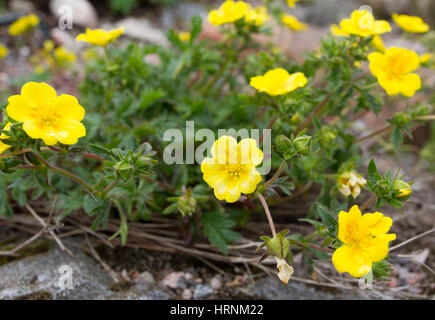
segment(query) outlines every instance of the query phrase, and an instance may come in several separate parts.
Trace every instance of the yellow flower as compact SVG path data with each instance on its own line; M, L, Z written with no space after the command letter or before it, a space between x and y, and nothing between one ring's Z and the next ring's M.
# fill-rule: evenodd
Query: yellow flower
M296 31L299 31L308 29L308 25L299 21L295 16L288 14L286 14L281 17L282 22L289 28Z
M357 198L361 192L361 188L364 187L367 182L362 176L353 172L349 171L350 172L345 172L338 177L338 191L346 197L352 195L353 198Z
M84 118L85 111L74 96L64 94L57 96L56 92L52 87L45 83L28 82L22 87L20 95L16 95L9 97L6 109L8 116L16 121L23 122L23 129L30 138L37 139L41 139L48 145L54 145L58 141L63 144L71 145L76 143L79 138L86 135L86 129L80 121Z
M285 0L287 1L287 5L292 8L295 7L295 3L301 1L299 0Z
M190 32L179 32L178 35L179 39L184 42L189 42L191 38L191 36Z
M228 23L232 23L243 18L250 7L251 6L243 1L234 2L234 1L227 0L218 8L220 9L210 11L208 18L210 23L217 26Z
M257 184L261 182L262 178L256 168L263 160L263 153L257 146L256 140L250 138L241 140L238 144L235 138L228 136L221 136L213 145L211 149L212 158L208 157L204 159L201 165L201 169L204 181L212 188L217 199L226 201L230 203L236 202L240 198L241 194L250 194L255 192Z
M248 10L245 15L245 21L250 24L252 24L258 26L262 26L269 18L269 16L267 12L267 8L264 6L258 6L260 7L253 8Z
M9 51L7 47L3 46L0 42L0 60L1 60L8 55Z
M287 71L281 68L277 68L269 71L263 76L257 76L250 79L250 85L256 89L261 92L265 92L270 95L274 96L286 94L300 87L304 87L307 83L307 79L304 74L300 72L296 73L290 75Z
M388 49L385 53L375 52L369 54L368 59L370 63L370 70L377 78L379 83L390 96L401 94L407 97L412 97L421 87L421 80L419 75L411 72L419 68L420 64L419 56L414 52L406 49L393 47Z
M11 36L16 36L21 35L30 31L36 26L39 24L39 18L36 14L32 14L25 16L21 17L15 21L15 22L10 25L8 31Z
M391 30L391 27L387 21L379 20L375 20L374 16L369 12L365 10L356 10L351 14L351 18L343 19L340 23L340 27L343 32L348 34L361 36L363 37L377 35L392 31Z
M105 46L110 42L114 41L116 39L124 33L124 28L122 27L120 28L109 31L106 31L102 29L96 29L92 30L88 28L86 29L86 33L79 34L76 38L77 41L85 41L91 44L99 46Z
M429 53L425 53L425 54L419 56L420 62L422 64L428 63L429 62L433 59L434 55ZM0 55L1 57L1 53Z
M334 24L330 26L330 31L331 31L333 35L338 36L344 36L346 37L350 35L348 33L343 31L338 25Z
M332 261L337 271L341 273L347 272L354 277L361 277L370 272L373 263L384 260L388 254L389 250L389 242L396 239L396 234L387 234L392 225L392 219L378 212L372 213L368 213L363 215L356 204L348 212L340 211L338 218L338 238L343 244L340 248L336 249L332 257Z
M7 149L11 148L11 146L4 143L1 140L4 140L9 138L10 137L2 132L0 136L0 151L0 155L4 153ZM11 126L11 122L7 123L3 129L4 130L8 132Z
M277 267L279 271L278 276L281 281L285 284L287 284L294 272L294 270L286 261L286 260L275 257L274 257L277 263Z
M55 43L51 40L45 40L43 44L43 48L46 53L48 53L52 52L55 46Z
M430 29L429 25L424 22L422 18L415 16L401 15L394 13L392 17L396 24L400 27L405 31L411 33L425 33L429 31Z
M64 67L69 65L75 62L76 60L76 55L72 52L66 50L62 47L59 47L54 50L54 57L57 65Z
M373 47L378 51L384 53L386 50L386 48L381 37L379 35L375 35L373 38L372 43Z

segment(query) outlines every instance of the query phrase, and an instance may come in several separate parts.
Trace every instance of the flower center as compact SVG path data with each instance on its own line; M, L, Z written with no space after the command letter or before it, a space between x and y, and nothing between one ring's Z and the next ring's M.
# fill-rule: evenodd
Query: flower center
M240 178L240 173L242 169L242 165L238 164L227 164L226 167L226 169L228 173L233 179L234 180L236 180Z

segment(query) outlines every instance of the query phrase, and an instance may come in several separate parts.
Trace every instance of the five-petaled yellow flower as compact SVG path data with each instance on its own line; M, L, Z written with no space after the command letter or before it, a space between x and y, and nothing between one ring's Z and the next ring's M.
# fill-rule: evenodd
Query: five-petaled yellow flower
M2 132L1 131L0 138L0 155L4 153L7 149L11 148L11 145L6 144L1 141L9 138L9 136ZM11 126L11 122L7 123L3 129L3 131L9 131L9 130Z
M259 91L264 92L272 96L276 96L286 94L298 88L303 87L307 84L307 79L304 74L300 72L296 73L290 75L287 71L281 68L277 68L269 71L263 76L257 76L250 79L250 85Z
M356 204L348 212L340 211L338 218L338 238L343 244L340 248L336 249L332 257L332 261L337 271L341 273L347 272L354 277L362 277L371 271L373 263L381 261L387 257L389 250L389 242L396 239L396 234L387 234L392 225L392 219L378 212L372 213L368 213L363 215Z
M9 97L6 109L8 116L16 121L23 123L23 129L30 138L37 139L41 139L48 145L53 145L58 142L70 145L75 144L79 138L86 135L86 131L81 121L84 117L85 111L74 96L64 94L57 96L56 92L52 87L45 83L28 82L22 87L20 95L16 95Z
M295 7L295 3L301 1L299 0L286 0L288 6L292 8Z
M191 38L191 33L189 32L180 32L178 33L178 37L181 41L185 42L189 42Z
M405 31L411 33L425 33L429 31L430 29L429 25L424 22L422 18L415 16L402 15L398 14L393 14L392 17L396 24L400 27Z
M227 136L221 136L213 145L211 149L212 158L208 157L204 159L201 165L201 169L204 181L212 188L217 199L226 201L230 203L234 203L240 198L241 194L250 194L256 191L256 187L262 180L260 173L255 168L263 161L263 153L257 146L256 140L249 138L241 140L239 143L233 137Z
M67 50L62 47L59 47L54 50L54 56L56 64L62 67L65 67L75 62L76 60L76 56L74 53Z
M92 30L88 28L86 29L86 33L79 34L76 38L77 41L85 41L91 44L99 46L105 46L109 43L112 42L124 33L124 28L122 27L117 29L116 29L109 31L108 31L101 29L96 29Z
M258 26L262 26L269 18L269 16L267 12L267 8L264 6L258 6L258 7L250 9L246 12L245 17L245 21L249 24L255 25Z
M419 75L411 72L420 67L420 60L418 54L413 51L402 48L390 47L385 53L375 52L369 54L368 59L370 63L370 70L377 78L379 83L390 96L401 94L407 97L412 97L421 87L421 79Z
M7 56L9 52L7 48L8 47L3 46L0 42L0 60L1 60L6 56Z
M34 14L29 14L31 15L23 16L21 17L14 22L10 25L8 31L11 36L16 36L21 35L30 31L39 24L40 21L38 16Z
M299 31L305 30L308 29L308 25L299 21L295 16L288 14L286 14L281 17L282 22L289 28L292 30Z
M208 17L210 23L217 26L228 23L232 23L237 21L243 18L250 7L251 6L243 1L239 1L235 2L230 0L226 0L217 10L213 10L209 12Z
M387 21L379 20L375 20L374 16L369 11L363 10L354 10L349 19L343 19L340 24L341 31L347 34L360 36L364 37L382 34L391 31L391 26Z
M353 198L357 198L361 192L361 188L364 187L367 182L362 176L354 172L351 171L345 172L338 177L338 191L346 197L352 195Z

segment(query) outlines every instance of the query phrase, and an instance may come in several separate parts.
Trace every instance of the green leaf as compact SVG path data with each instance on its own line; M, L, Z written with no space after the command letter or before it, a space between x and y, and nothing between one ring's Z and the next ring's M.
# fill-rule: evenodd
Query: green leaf
M237 224L227 216L229 215L216 212L206 212L201 215L201 224L204 229L204 233L208 238L211 244L216 246L220 249L223 254L228 254L228 245L235 242L240 238L240 234L229 229L233 227Z
M377 173L377 168L375 164L374 159L371 159L368 166L368 173L369 179L370 179L372 183L376 183L376 175L378 172Z
M328 229L330 233L334 234L336 233L337 225L338 224L334 216L333 216L328 208L320 204L318 204L318 212L321 219Z
M394 145L395 149L398 149L400 145L403 141L403 136L400 129L396 127L393 132L391 138Z

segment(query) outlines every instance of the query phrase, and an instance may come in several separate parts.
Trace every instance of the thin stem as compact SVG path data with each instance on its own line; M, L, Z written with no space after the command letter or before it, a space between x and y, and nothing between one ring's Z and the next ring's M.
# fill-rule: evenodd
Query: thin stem
M88 192L92 194L96 192L95 188L89 184L81 178L75 174L66 170L55 166L50 166L52 167L48 167L48 169L58 173L67 177L83 186Z
M32 152L34 150L30 149L22 149L24 150L19 150L5 154L0 156L0 160L5 159L9 157L10 157L23 154L28 152Z
M435 120L435 115L428 115L424 116L420 116L413 119L415 120Z
M360 210L362 211L366 209L372 205L375 201L377 197L374 193L368 200L361 205Z
M312 113L308 115L304 122L299 125L295 132L296 135L306 128L311 124L313 117L319 113L327 104L327 103L330 99L334 93L336 91L331 91L318 106L314 109Z
M116 186L119 182L119 180L114 180L111 184L101 191L101 193L103 197L115 187L116 187Z
M271 179L264 184L264 190L266 190L273 182L279 178L283 171L286 165L286 161L284 160L283 160L278 170Z
M147 176L141 174L139 177L150 182L157 184L168 191L172 193L175 193L176 191L176 189L171 186L168 185L153 179Z
M257 194L258 197L265 211L268 221L273 237L276 237L276 232L275 228L270 211L268 206L264 198L261 194Z
M390 125L387 126L376 131L366 136L360 138L354 141L357 143L359 143L363 141L367 140L380 134L385 133L389 131L394 128Z
M271 120L267 127L267 129L271 129L272 127L279 117L278 115L275 115ZM264 131L263 133L259 140L259 143L263 143L261 142L263 141L265 136Z

